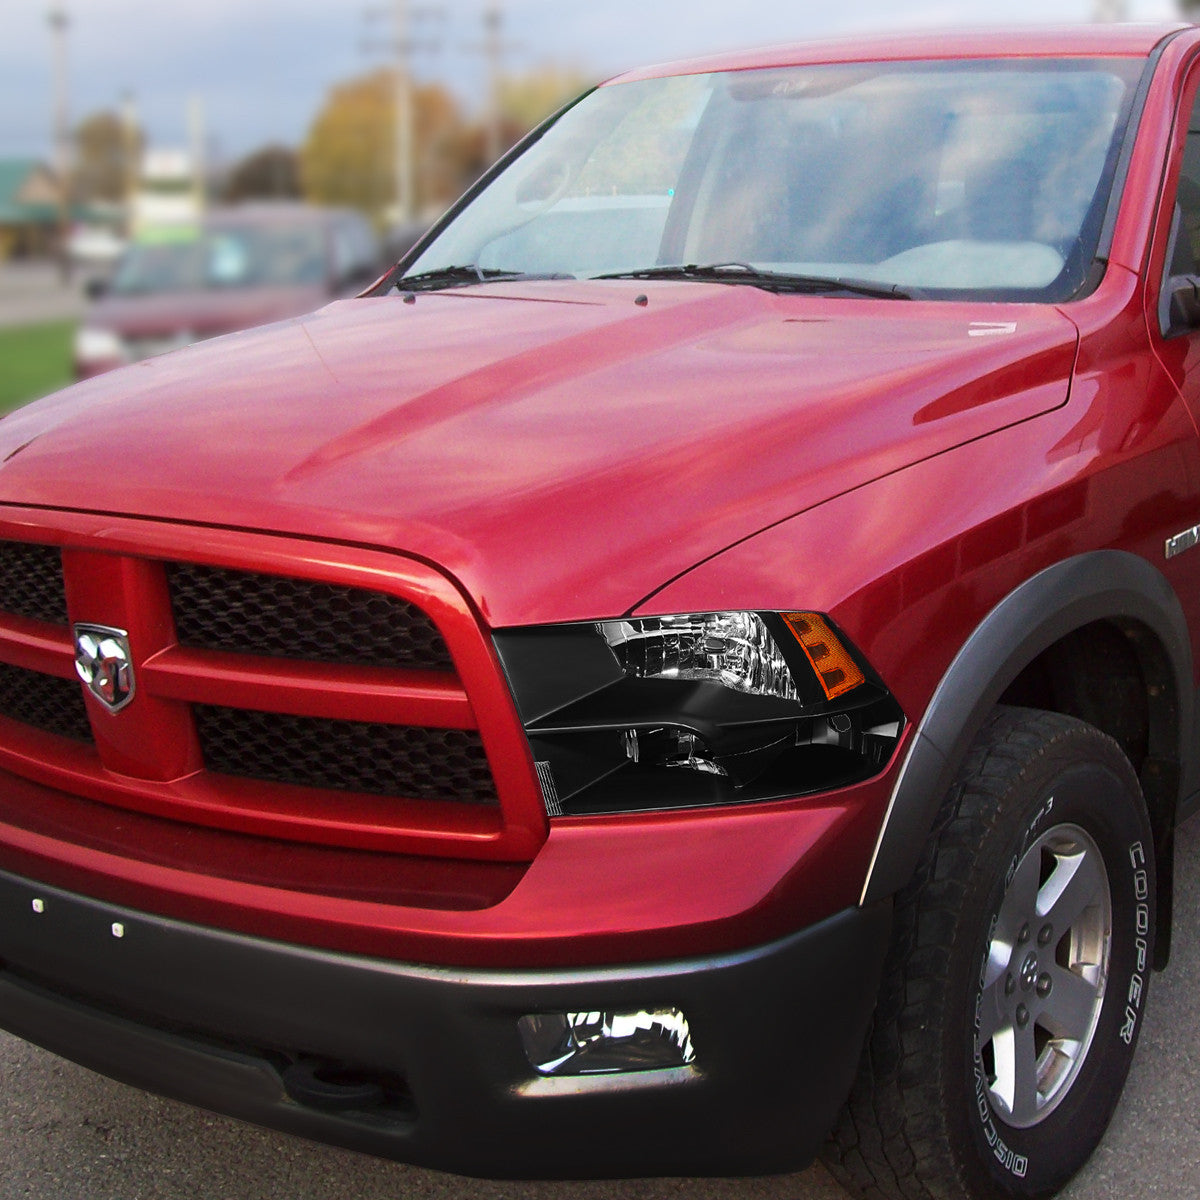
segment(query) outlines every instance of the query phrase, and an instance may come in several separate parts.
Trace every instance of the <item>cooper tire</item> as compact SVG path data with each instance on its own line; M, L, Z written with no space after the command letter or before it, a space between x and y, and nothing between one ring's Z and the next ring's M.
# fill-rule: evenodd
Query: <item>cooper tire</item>
M1153 955L1155 882L1152 834L1136 775L1115 741L1080 721L1036 710L998 709L982 731L943 807L914 878L896 900L895 930L875 1015L854 1089L828 1145L826 1158L838 1179L862 1195L947 1200L1049 1196L1062 1187L1093 1152L1108 1124L1129 1069L1141 1024Z

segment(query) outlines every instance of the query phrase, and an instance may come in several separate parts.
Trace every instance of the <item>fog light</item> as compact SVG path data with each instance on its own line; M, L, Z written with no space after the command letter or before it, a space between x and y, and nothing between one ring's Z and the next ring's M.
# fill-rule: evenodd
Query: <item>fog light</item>
M627 1012L583 1012L529 1015L520 1019L519 1030L525 1051L531 1063L540 1074L566 1076L638 1071L686 1066L695 1059L688 1022L679 1009Z

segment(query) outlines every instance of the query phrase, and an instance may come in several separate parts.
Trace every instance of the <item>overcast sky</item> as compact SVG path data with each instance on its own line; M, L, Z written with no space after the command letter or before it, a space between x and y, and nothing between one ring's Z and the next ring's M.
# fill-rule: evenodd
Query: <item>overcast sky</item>
M211 147L226 161L271 141L299 144L330 86L382 62L381 44L391 36L386 18L368 19L370 9L390 12L395 0L58 0L69 14L70 111L73 121L102 108L115 108L131 94L154 146L184 145L189 97L201 100ZM528 0L501 0L510 72L555 63L598 77L644 63L732 47L904 26L1088 21L1098 0L844 0ZM0 156L49 155L52 136L52 45L46 15L56 0L0 0ZM441 44L437 50L422 49L413 59L417 78L444 81L468 102L478 102L482 88L482 15L488 0L410 0L410 9L428 14L412 22L413 35ZM1175 0L1126 0L1125 10L1135 20L1174 19Z

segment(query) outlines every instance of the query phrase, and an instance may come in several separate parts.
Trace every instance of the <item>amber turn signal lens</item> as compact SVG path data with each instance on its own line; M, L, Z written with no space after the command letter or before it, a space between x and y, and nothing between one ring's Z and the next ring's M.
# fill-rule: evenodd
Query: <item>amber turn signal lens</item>
M802 647L828 699L833 701L865 682L864 674L821 616L813 613L784 613L783 619Z

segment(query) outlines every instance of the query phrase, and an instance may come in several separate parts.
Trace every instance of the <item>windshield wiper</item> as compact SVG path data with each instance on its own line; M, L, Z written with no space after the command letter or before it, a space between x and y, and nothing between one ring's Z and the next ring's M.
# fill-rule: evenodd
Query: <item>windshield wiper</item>
M843 291L870 297L890 299L914 299L914 293L898 285L853 278L779 272L764 270L743 262L724 262L705 265L665 265L593 276L594 279L694 280L712 282L743 283L773 291L818 292Z
M398 291L437 290L452 287L495 282L572 279L576 276L563 273L534 273L503 269L483 268L476 264L447 266L415 275L404 276L396 280L393 285Z

